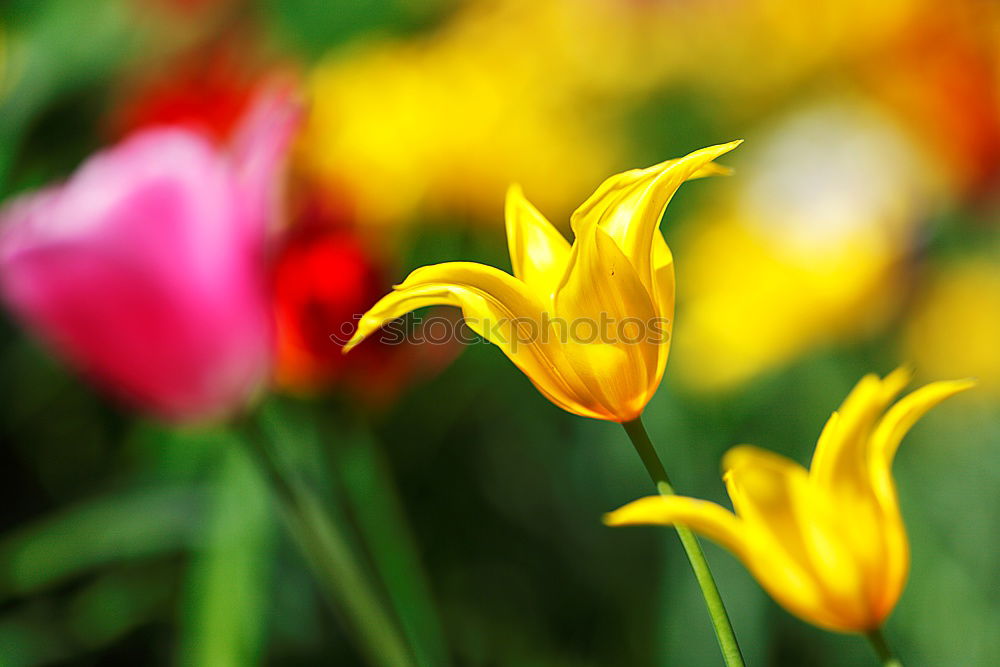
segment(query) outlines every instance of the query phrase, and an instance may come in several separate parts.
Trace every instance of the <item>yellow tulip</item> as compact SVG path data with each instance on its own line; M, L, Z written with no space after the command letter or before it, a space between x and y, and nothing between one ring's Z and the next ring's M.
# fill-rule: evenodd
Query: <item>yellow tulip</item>
M655 524L683 524L715 541L737 556L776 600L794 614L818 626L835 631L868 633L877 630L898 601L909 569L909 549L890 468L901 439L921 416L945 399L974 385L970 380L935 382L915 391L885 410L911 378L909 372L901 369L882 379L872 374L863 378L827 423L821 435L809 470L782 456L744 444L729 451L723 461L724 477L736 514L716 504L687 497L648 497L633 502L605 516L608 525Z
M659 220L677 188L688 179L725 171L711 161L739 145L738 141L711 147L644 169L630 171L610 177L574 212L571 221L575 237L572 247L515 185L509 189L506 206L506 224L513 276L491 266L467 262L452 262L419 268L361 317L356 334L344 348L345 352L386 323L420 307L436 305L461 307L467 325L480 336L497 345L551 402L577 415L622 422L638 417L661 381L667 359L674 306L674 273L671 253L659 230Z

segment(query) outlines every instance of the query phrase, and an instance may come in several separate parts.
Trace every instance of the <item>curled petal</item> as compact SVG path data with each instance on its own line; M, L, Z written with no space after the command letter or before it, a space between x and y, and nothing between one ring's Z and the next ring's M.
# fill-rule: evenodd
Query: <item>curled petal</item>
M871 373L861 379L838 410L839 418L828 423L814 453L810 470L811 475L816 482L832 490L855 495L867 495L871 489L866 463L870 437L876 421L890 403L910 380L911 372L901 367L883 379Z
M870 462L873 473L879 473L879 477L888 473L901 440L917 421L931 409L950 397L974 387L976 382L970 378L961 380L934 382L912 392L895 404L880 421L873 435Z
M881 596L874 599L874 603L887 615L901 594L909 566L909 548L891 472L892 462L903 437L918 420L932 408L951 396L974 387L975 383L972 379L931 383L911 393L892 406L878 424L873 433L867 460L869 479L878 504L880 536L883 546L883 579L887 585Z
M740 446L729 451L724 460L726 485L738 516L744 520L751 556L748 566L773 596L792 611L818 625L838 629L855 629L869 624L870 612L864 593L865 577L843 539L829 498L811 484L806 469L783 456L750 446Z
M361 318L356 333L343 349L345 354L383 325L418 308L439 305L460 307L467 325L479 335L498 346L529 378L545 396L564 409L585 416L607 419L600 406L591 406L577 380L559 355L558 340L551 332L541 329L547 324L542 303L521 281L493 267L470 262L450 262L420 268L412 272L405 281L377 303Z
M733 513L714 503L683 496L650 496L639 499L605 515L604 522L610 526L653 524L660 525L683 525L714 541L742 559L746 556L742 522Z
M565 272L570 252L570 244L548 220L525 198L520 186L514 185L508 189L505 212L508 244L514 275L539 294L546 295L550 301Z
M639 415L655 388L654 379L659 366L658 356L667 343L654 341L647 326L656 318L656 311L634 268L609 235L599 228L591 228L588 238L581 238L574 244L568 272L555 297L555 311L569 329L563 348L567 359L589 392L619 421L627 421ZM637 339L629 337L637 332Z
M790 459L755 447L744 445L731 449L723 459L724 479L737 515L752 525L759 538L766 538L778 545L794 560L803 565L808 563L808 555L802 539L803 534L799 504L804 497L803 491L808 481L806 470Z
M724 168L712 164L713 160L737 147L742 141L736 141L705 148L678 159L670 160L648 168L628 171L609 178L573 213L571 221L574 233L578 236L584 236L587 225L600 226L616 243L633 264L642 283L652 292L653 278L651 269L653 237L665 208L681 184L689 179L725 172Z
M670 348L669 340L672 335L675 299L675 277L672 253L659 231L654 234L653 253L654 287L653 299L657 312L657 317L661 320L666 342L660 346L654 384L658 385L664 374Z

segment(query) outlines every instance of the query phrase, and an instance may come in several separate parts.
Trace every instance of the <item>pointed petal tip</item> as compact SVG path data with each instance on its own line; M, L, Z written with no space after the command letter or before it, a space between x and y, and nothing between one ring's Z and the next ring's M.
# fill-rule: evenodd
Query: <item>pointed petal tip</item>
M739 146L744 143L744 139L738 139L710 146L701 150L715 153L721 155L730 152Z
M748 444L740 444L732 447L723 455L721 465L724 479L732 473L733 469L746 461L749 455L753 456L757 453L763 450L756 446Z
M915 371L914 365L908 363L903 363L886 376L882 382L891 385L897 384L901 388L906 386L912 381Z
M708 149L714 153L716 153L720 156L733 150L740 146L745 141L742 139L739 139L714 146Z
M347 354L363 341L366 336L359 333L354 335L347 343L342 346L341 351L342 356Z
M513 182L508 185L505 195L504 204L504 212L505 222L508 227L512 224L515 212L518 205L526 200L522 187L519 183Z
M632 501L610 512L605 513L602 518L604 524L611 527L652 523L648 519L650 507L662 501L662 496L647 496Z
M681 160L697 156L710 157L708 161L692 174L691 178L702 178L712 176L729 176L734 173L734 169L728 166L716 163L715 160L738 147L745 140L739 139L725 143L709 146L693 152Z
M669 159L645 168L633 169L623 174L668 170L684 160L707 156L711 156L703 166L701 175L716 175L724 172L728 173L733 171L728 167L710 162L733 150L743 143L743 138L728 142L707 146L690 152L682 157Z
M656 523L649 519L647 509L651 501L655 503L660 500L660 496L649 496L631 502L615 510L605 513L602 518L603 523L607 526L612 527L617 527L631 525L639 525Z
M962 378L945 382L951 385L951 394L955 394L963 392L973 388L979 384L979 377L969 376L971 377Z
M946 385L949 387L948 396L966 391L973 388L979 383L980 379L975 376L969 376L950 380L940 380L929 383L929 385ZM894 379L900 388L908 385L916 374L916 369L914 365L910 363L903 363L883 379L883 383L890 383Z
M513 182L508 185L506 196L508 200L513 196L518 195L523 195L523 188L519 182Z

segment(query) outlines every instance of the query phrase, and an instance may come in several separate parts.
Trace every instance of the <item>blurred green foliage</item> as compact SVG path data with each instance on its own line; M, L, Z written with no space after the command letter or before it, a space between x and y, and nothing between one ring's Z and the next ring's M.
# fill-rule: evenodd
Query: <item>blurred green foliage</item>
M454 0L428 0L420 2L409 0L362 0L333 4L325 0L261 0L262 11L280 39L307 57L314 59L362 34L405 34L431 25L456 4Z

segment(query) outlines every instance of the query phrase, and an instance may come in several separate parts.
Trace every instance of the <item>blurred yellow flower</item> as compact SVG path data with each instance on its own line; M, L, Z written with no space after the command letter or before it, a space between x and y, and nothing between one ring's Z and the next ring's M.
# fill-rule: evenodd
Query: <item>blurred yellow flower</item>
M915 391L885 410L911 378L902 368L882 379L872 374L863 378L827 423L821 435L809 470L782 456L746 445L731 449L724 458L724 477L736 514L713 503L680 496L640 498L606 516L608 525L657 524L683 524L717 542L740 558L767 591L788 610L807 621L829 630L866 633L877 629L892 610L901 593L909 570L909 549L890 466L902 438L921 416L945 399L974 385L969 380L934 382Z
M977 377L988 394L994 397L1000 393L1000 263L986 259L973 259L948 267L931 278L928 286L918 295L904 333L904 350L921 369L930 374L968 375Z
M906 29L913 13L928 4L927 0L887 0L873 3L862 0L816 0L812 2L793 0L744 0L737 2L703 3L665 3L687 6L692 14L692 22L677 37L689 43L689 51L698 55L689 62L688 75L702 88L714 89L729 101L739 100L734 111L742 113L771 107L784 92L833 64L844 65L863 58L888 37ZM700 49L690 48L691 40L698 40ZM747 76L747 67L753 68L753 76Z
M638 418L662 378L668 354L674 302L673 258L659 230L660 218L677 188L688 179L723 171L711 161L739 145L738 141L707 148L645 169L629 171L609 178L574 212L571 221L575 236L572 247L540 212L525 199L519 187L509 189L505 221L514 276L490 266L468 262L452 262L419 268L363 316L353 339L344 347L345 353L384 324L415 309L435 304L461 307L467 325L479 335L499 346L547 398L563 409L579 415L620 422Z
M921 153L887 119L861 101L844 96L839 102L813 104L780 121L775 129L760 133L760 140L738 165L739 176L723 186L722 196L681 233L674 246L685 259L679 297L681 323L676 332L677 372L689 386L702 390L728 390L823 344L860 337L881 325L893 312L902 292L905 258L935 181Z
M437 28L422 35L357 44L326 57L313 71L308 82L312 107L296 161L302 173L326 188L353 198L359 220L372 225L396 224L420 215L440 215L471 220L494 220L495 206L509 182L518 182L534 194L538 206L564 215L598 178L623 162L631 130L622 118L645 103L652 92L686 85L725 101L711 106L721 115L754 116L790 88L834 62L852 62L865 56L881 41L906 29L912 14L927 0L845 1L748 0L740 2L631 2L612 0L468 0Z
M572 6L564 3L533 5L510 1L499 3L472 3L441 29L423 38L372 43L327 58L312 73L309 80L311 109L297 161L304 175L353 198L359 220L370 225L395 224L421 214L457 216L474 220L494 220L497 206L509 182L519 182L535 194L540 206L564 212L621 157L620 143L604 115L588 106L582 110L581 84L572 71L576 65L565 51L554 11Z

